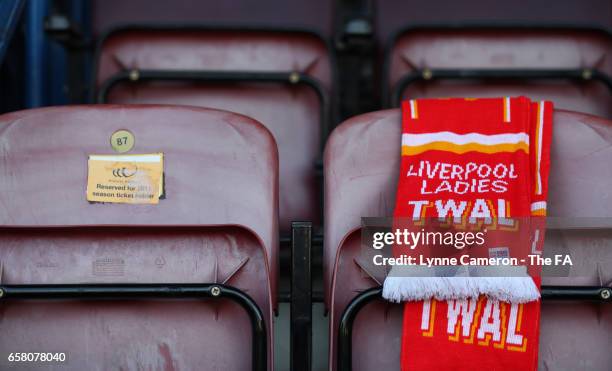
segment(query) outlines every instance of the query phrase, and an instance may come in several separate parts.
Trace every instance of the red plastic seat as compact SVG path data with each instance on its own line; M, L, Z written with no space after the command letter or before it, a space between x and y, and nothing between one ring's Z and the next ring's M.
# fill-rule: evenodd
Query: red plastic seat
M335 370L337 333L340 318L350 300L364 290L381 285L386 275L385 267L376 266L363 257L360 231L361 217L392 217L399 168L401 123L399 110L394 109L357 116L340 125L331 135L325 150L325 235L324 248L325 300L330 313L330 367ZM556 111L554 119L554 134L551 164L549 207L550 216L574 217L578 225L586 218L594 218L610 227L609 219L612 214L612 121L568 111ZM585 302L543 302L542 308L540 368L554 370L607 370L612 361L611 346L612 306ZM367 305L359 312L354 323L352 338L352 362L354 370L399 369L399 360L402 307L379 300ZM612 228L597 230L581 230L547 231L546 249L554 253L570 253L575 262L567 277L544 277L543 285L612 285Z
M247 115L263 123L273 134L278 144L280 163L280 230L286 234L290 229L290 222L300 220L319 221L321 212L319 184L314 166L321 156L321 109L325 110L315 90L295 76L293 82L273 83L200 82L180 81L119 82L107 91L106 103L163 103L200 106L222 109ZM132 27L116 30L103 39L99 47L97 76L98 88L118 73L133 70L191 71L223 72L227 73L246 72L300 73L318 85L324 95L328 95L332 87L332 70L329 51L325 42L316 35L300 31L242 30L193 28L143 27Z
M388 94L390 103L395 99L391 97L393 91L399 89L402 97L418 98L433 97L474 96L483 97L528 95L533 99L551 99L557 107L612 118L612 85L608 86L599 79L600 75L612 76L612 36L604 30L575 28L488 26L432 26L411 28L401 33L390 43L387 56L386 87L384 94ZM441 69L468 70L472 69L491 70L575 70L571 77L554 79L499 80L485 79L436 79L435 71ZM413 72L418 76L417 80L403 89L399 88L400 80ZM427 75L427 70L432 71L434 77L428 80L420 75Z
M17 112L0 116L0 254L2 285L44 284L177 283L221 283L243 290L255 301L263 313L267 325L269 365L272 369L272 312L276 305L278 246L278 159L274 139L267 129L253 119L228 112L194 107L97 105L55 107ZM5 352L67 352L68 360L61 369L84 370L198 369L205 364L210 369L251 369L251 329L249 317L239 305L228 300L140 300L123 301L0 301L0 332L12 335L1 337L0 348ZM156 205L91 203L86 200L87 162L88 154L114 154L108 139L117 129L128 129L135 135L135 145L131 153L164 153L165 198Z

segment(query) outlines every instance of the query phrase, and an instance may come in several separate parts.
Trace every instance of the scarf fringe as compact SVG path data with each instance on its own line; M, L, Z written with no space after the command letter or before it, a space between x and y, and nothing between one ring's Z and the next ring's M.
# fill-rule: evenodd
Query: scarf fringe
M515 303L525 303L538 300L540 296L540 291L530 276L522 277L386 277L383 288L383 297L388 300L394 302L427 300L433 298L439 300L477 298L481 295L504 302Z

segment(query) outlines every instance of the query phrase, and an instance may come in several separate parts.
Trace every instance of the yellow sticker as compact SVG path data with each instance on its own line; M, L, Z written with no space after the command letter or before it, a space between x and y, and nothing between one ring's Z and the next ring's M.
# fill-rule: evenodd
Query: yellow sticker
M140 204L157 204L163 193L163 152L153 154L127 155L90 155L88 161L87 201L98 202Z

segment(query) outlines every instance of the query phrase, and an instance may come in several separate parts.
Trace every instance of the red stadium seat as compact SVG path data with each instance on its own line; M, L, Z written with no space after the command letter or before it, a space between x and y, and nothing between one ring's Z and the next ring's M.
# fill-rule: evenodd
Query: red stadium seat
M339 354L337 341L340 319L350 301L364 291L381 285L386 275L385 267L376 266L362 254L360 229L362 217L392 217L400 160L400 110L394 109L357 116L338 126L330 137L325 150L325 237L324 248L325 300L330 313L330 368L336 370L336 361ZM602 229L594 230L574 229L548 230L545 248L554 253L570 253L575 261L567 277L544 277L543 285L612 286L612 199L612 145L612 122L589 115L557 110L554 119L555 126L551 165L549 207L550 216L575 217L574 223L581 224L588 217L595 220ZM572 302L564 303L545 301L542 305L540 368L546 370L607 370L612 361L611 348L612 306L587 302ZM379 300L364 306L355 319L352 332L352 370L386 370L399 369L399 357L402 314L401 306Z
M242 115L197 107L97 105L56 107L17 112L0 116L0 249L2 297L0 332L12 335L1 337L0 348L7 352L68 352L65 370L156 369L197 369L205 363L210 369L249 370L256 349L252 348L251 325L244 308L228 299L236 299L236 289L252 298L263 314L264 342L259 344L268 368L272 370L272 312L276 305L278 246L278 159L274 138L262 124ZM131 153L164 153L165 197L156 205L139 205L87 202L85 194L89 154L113 154L108 138L118 129L127 129L135 135L135 146ZM8 289L17 285L50 285L54 294L39 294L45 296L63 296L68 289L76 296L97 291L93 300L7 300L12 296L26 295L42 288ZM203 284L214 284L206 291L220 299L167 301L164 297L182 297ZM117 295L134 296L127 300L100 301L100 297ZM159 286L156 294L146 295L155 283ZM134 286L130 288L108 288L118 284Z
M316 35L302 31L285 31L279 30L149 27L135 27L114 30L100 42L97 59L98 102L119 103L164 103L201 106L222 109L247 115L263 123L273 134L278 144L280 163L280 229L285 234L289 231L291 221L302 220L319 221L321 212L320 180L317 179L316 162L320 160L329 112L329 99L333 78L330 53L325 42Z
M538 26L529 27L458 25L415 27L407 29L397 35L388 46L385 76L386 87L384 93L390 106L396 106L401 98L449 97L456 96L509 96L526 95L534 99L552 100L557 108L568 109L612 118L612 35L603 29L565 28Z

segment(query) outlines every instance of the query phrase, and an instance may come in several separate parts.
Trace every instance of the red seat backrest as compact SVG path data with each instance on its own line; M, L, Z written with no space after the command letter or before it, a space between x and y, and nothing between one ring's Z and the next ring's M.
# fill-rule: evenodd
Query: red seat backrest
M320 194L315 167L316 161L320 159L321 143L321 104L315 91L308 85L249 83L199 83L175 81L162 83L158 82L120 83L109 89L107 103L164 103L201 106L222 109L247 115L263 123L273 134L278 144L280 163L280 228L285 234L289 231L291 221L304 220L318 221L321 213ZM305 74L319 83L323 92L329 94L332 88L333 77L329 51L325 42L317 36L308 32L174 28L162 27L150 29L136 27L117 30L105 38L99 46L97 77L98 87L118 72L135 69L181 71L187 70L224 72L297 72Z
M411 29L399 34L388 46L386 80L387 88L384 93L390 95L404 76L425 69L527 69L550 70L556 69L595 70L612 77L612 36L604 30L575 28L531 27L513 28L509 26L493 27L488 26L440 27L431 26ZM418 81L407 86L402 93L403 97L419 98L430 97L473 96L506 96L527 95L534 99L551 99L557 107L612 118L612 91L604 84L592 77L589 81L577 79L539 80L518 81L514 80L446 80Z
M401 120L400 110L394 109L365 114L350 119L337 127L330 137L325 150L325 226L324 257L325 299L330 312L330 365L335 368L337 333L340 317L350 300L363 290L381 285L386 275L385 267L375 266L362 253L360 230L361 217L392 217L399 169ZM576 217L578 224L583 217L597 218L605 223L612 214L612 166L612 122L589 115L557 110L554 117L554 134L551 163L549 210L550 216ZM608 368L610 357L608 350L612 345L609 330L612 319L612 308L584 303L568 304L543 303L541 338L540 365L552 369L579 369L581 360L589 360L591 369L603 370ZM353 369L358 370L399 369L399 357L401 326L401 306L380 301L367 305L356 318L353 329ZM568 277L545 277L543 285L589 285L612 284L612 234L611 230L589 231L552 231L547 232L546 247L554 253L570 253L577 263L571 269ZM568 343L567 338L577 339Z
M150 283L224 283L246 292L261 308L268 326L268 359L272 360L272 311L276 304L278 245L278 159L274 139L267 129L253 119L228 112L191 107L97 105L93 106L67 106L23 111L0 116L0 258L3 284ZM0 328L3 333L20 334L0 341L0 348L15 351L69 351L67 367L72 370L191 368L203 363L230 369L247 369L251 368L249 326L249 318L241 307L229 301L152 301L82 302L78 301L40 302L15 301L2 303ZM165 198L156 205L137 205L87 202L86 193L89 154L112 154L109 138L118 129L127 129L135 135L135 146L128 154L164 153Z

